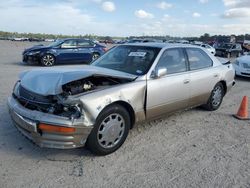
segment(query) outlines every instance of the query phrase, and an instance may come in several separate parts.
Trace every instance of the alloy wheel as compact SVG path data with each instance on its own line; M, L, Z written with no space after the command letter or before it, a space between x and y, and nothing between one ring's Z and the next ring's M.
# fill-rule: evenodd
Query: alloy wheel
M93 61L99 58L99 54L95 53L94 53L92 57L92 61Z
M49 54L45 55L42 59L44 65L46 66L50 66L54 65L55 60L53 56Z

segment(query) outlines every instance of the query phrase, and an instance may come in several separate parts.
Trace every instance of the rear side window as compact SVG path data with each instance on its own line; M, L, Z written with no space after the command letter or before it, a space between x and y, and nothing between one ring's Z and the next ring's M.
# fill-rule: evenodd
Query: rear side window
M78 47L90 47L94 45L90 42L92 41L86 40L78 40Z
M167 68L167 74L172 74L186 71L187 70L186 61L185 57L182 50L180 49L167 49L162 55L158 63L157 68L163 68L161 67Z
M211 59L203 50L196 48L189 48L191 49L186 49L190 66L190 70L194 70L206 68L211 67L213 65L213 61Z

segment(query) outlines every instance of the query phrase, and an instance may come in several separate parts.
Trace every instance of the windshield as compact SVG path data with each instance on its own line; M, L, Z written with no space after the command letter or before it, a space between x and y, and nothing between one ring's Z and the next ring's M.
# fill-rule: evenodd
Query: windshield
M91 64L95 66L107 68L120 71L139 76L139 75L143 75L147 73L158 54L161 49L159 48L152 47L136 46L119 46L114 48L109 51L103 56L98 59L94 62Z
M55 40L57 41L51 43L51 44L48 45L48 47L54 47L59 45L64 41L60 39Z

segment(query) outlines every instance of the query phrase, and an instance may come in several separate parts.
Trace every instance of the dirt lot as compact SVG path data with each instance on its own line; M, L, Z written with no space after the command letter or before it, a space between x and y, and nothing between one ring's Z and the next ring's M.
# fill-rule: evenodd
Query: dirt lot
M27 187L117 187L241 187L250 187L250 121L241 121L234 119L231 115L237 112L241 100L244 95L250 96L250 79L238 78L235 86L226 96L220 109L214 112L207 112L199 108L175 114L168 117L136 126L131 131L124 145L116 152L108 156L102 157L94 156L84 148L71 150L57 150L40 148L33 144L21 135L12 124L8 112L6 101L11 92L18 75L22 71L34 68L20 63L22 50L35 44L28 42L18 42L0 41L0 138L0 188Z

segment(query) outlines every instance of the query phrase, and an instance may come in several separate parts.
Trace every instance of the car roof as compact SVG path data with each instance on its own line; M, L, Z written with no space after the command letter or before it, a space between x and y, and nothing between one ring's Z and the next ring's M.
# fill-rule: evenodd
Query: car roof
M178 48L182 47L184 48L189 47L196 48L200 48L199 46L195 46L190 44L186 44L174 43L161 43L153 42L149 42L147 43L137 43L123 44L121 45L128 46L138 46L149 47L164 48L173 48L177 47L175 48L179 47Z
M62 39L58 39L63 41L68 40L91 40L87 38L60 38Z

